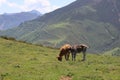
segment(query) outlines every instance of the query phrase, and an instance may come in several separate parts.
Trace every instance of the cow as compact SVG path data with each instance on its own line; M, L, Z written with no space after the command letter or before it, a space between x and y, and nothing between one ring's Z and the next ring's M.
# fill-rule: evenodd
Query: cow
M87 48L89 48L87 45L83 44L78 44L80 45L73 45L70 50L72 57L72 61L75 61L76 59L76 54L82 52L83 53L83 57L82 61L85 61L86 59L86 52Z
M68 60L69 60L70 51L72 47L71 46L70 44L66 44L64 45L60 48L60 52L58 57L57 57L59 61L62 61L62 57L65 56L65 59Z

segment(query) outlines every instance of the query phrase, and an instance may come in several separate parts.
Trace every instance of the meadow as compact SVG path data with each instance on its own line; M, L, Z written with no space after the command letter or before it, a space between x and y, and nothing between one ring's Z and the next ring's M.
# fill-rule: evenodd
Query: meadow
M88 51L87 56L87 60L83 62L82 60L81 62L82 56L82 54L78 54L77 57L76 61L72 61L70 55L70 60L66 62L64 58L62 62L60 62L56 59L58 58L56 58L59 53L59 50L57 49L48 48L46 47L29 44L16 41L7 40L0 38L0 80L120 80L120 57L116 56L112 56L99 54L90 54Z

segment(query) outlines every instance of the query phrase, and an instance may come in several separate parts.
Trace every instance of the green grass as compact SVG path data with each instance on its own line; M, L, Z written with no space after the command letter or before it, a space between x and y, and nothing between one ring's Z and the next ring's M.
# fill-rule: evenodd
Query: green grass
M120 80L120 75L119 77L120 71L120 57L112 56L101 55L87 54L87 60L84 62L81 61L82 57L82 54L78 54L77 56L77 60L75 62L70 60L71 61L65 61L65 59L64 58L62 62L57 61L56 56L58 55L59 51L60 50L52 49L48 48L39 46L22 43L14 41L5 40L0 38L0 80L60 80L62 76L63 77L71 77L72 79L73 80Z

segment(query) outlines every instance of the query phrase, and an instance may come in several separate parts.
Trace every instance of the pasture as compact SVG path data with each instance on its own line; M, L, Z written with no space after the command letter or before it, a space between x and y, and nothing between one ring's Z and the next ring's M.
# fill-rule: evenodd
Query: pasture
M82 57L82 54L78 54L76 60L77 61L72 61L70 55L70 61L65 61L64 57L62 62L59 62L56 57L58 56L59 52L60 51L56 49L52 49L44 47L28 44L15 41L13 41L2 39L0 37L0 80L120 80L120 57L110 56L103 55L91 54L87 53L86 60L85 62L81 61Z

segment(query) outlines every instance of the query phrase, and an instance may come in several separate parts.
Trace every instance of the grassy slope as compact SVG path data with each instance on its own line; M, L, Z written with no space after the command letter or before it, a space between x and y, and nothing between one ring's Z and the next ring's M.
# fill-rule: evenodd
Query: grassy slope
M107 0L103 0L100 4L98 3L95 4L97 5L92 6L91 2L93 2L93 0L76 0L76 1L69 5L54 11L46 14L32 21L29 21L22 24L17 28L11 29L12 30L2 31L0 34L1 35L13 37L19 40L20 40L35 44L40 44L48 46L56 47L60 47L62 45L66 43L75 44L83 43L88 45L93 48L89 51L96 53L94 52L102 52L114 48L112 47L116 47L120 46L120 35L119 37L120 31L115 26L115 24L119 24L117 20L118 20L118 18L116 14L116 8L113 12L113 5L111 4L109 4L111 1L108 2ZM94 4L96 2L96 0L94 0ZM107 14L110 13L112 14Z
M106 52L104 55L116 56L120 56L120 47L116 47L118 48L115 48L111 50Z
M77 56L77 61L73 62L70 60L71 61L67 61L63 60L63 62L58 62L56 58L59 52L58 50L48 48L32 45L27 44L23 43L16 42L2 39L0 39L0 78L4 78L3 79L4 80L58 80L63 76L67 76L72 77L72 80L119 80L120 78L119 73L120 75L120 57L116 57L106 56L99 55L87 54L87 61L83 62L80 61L82 56L81 54Z

